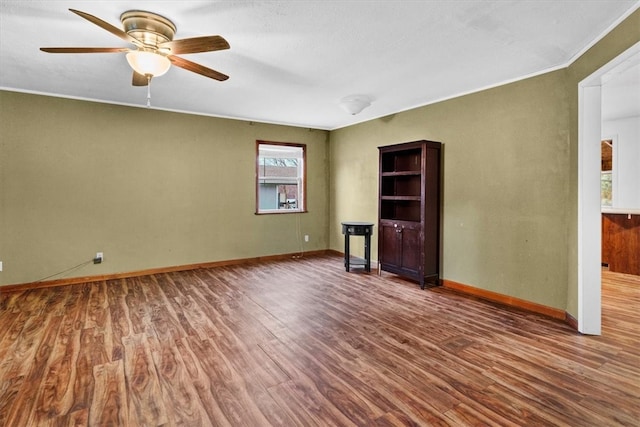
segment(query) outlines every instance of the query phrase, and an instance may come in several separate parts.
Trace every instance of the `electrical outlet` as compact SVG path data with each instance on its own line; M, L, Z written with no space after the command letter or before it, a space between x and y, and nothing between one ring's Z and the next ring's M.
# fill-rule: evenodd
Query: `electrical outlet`
M0 263L0 273L3 269L3 264L1 260Z
M305 242L309 242L309 235L304 235L304 240Z
M99 264L102 263L103 259L103 252L97 252L95 258L93 259L93 263L95 264Z

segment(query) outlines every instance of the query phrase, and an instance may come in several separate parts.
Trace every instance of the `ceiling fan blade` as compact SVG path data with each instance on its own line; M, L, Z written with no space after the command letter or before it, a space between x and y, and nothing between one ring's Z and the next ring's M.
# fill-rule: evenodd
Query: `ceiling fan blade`
M121 29L88 13L73 9L68 9L72 12L108 31L120 38L124 40L134 44L137 46L142 46L142 43L135 38L131 36Z
M134 71L133 73L132 84L134 86L147 86L149 82L149 80L146 76L141 74Z
M196 63L187 60L183 58L172 55L167 55L168 59L170 60L172 64L176 66L202 75L206 77L221 81L227 80L230 77L213 69L208 68Z
M39 50L49 53L113 53L126 52L131 50L127 48L119 48L85 47L43 47Z
M170 49L170 54L184 54L205 52L229 49L230 47L229 43L221 36L217 35L213 36L206 36L175 40L162 43L158 45L158 49Z

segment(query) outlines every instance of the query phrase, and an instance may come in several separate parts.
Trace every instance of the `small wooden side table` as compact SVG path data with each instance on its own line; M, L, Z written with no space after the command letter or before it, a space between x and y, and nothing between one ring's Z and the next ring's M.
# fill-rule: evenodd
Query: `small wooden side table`
M373 223L365 222L342 222L342 233L345 237L344 264L347 272L349 272L351 265L363 265L366 271L370 273L370 240L373 233ZM350 253L350 236L364 236L364 260L356 258L351 260Z

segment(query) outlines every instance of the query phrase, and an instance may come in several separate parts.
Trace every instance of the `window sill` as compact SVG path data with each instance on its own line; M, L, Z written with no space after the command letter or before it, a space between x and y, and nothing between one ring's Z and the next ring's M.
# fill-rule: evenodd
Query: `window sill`
M309 212L306 210L298 210L292 209L288 210L284 209L285 210L267 210L259 211L255 212L255 215L261 215L282 214L286 214L301 213L305 213Z

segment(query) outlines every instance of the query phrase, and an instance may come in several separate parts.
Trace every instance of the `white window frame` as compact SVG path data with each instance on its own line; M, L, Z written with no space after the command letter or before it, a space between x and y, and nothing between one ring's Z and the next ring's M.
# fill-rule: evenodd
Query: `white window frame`
M276 214L297 213L306 212L306 144L266 141L258 140L256 143L256 214ZM278 193L273 197L277 197L275 202L276 208L265 209L260 207L261 193L261 186L268 182L285 185L288 184L293 184L297 185L297 194L294 202L290 202L290 199L280 200ZM294 158L299 160L297 167L297 172L295 177L275 177L265 176L264 172L265 168L262 159L267 158L281 158L277 156L283 156L284 159Z

